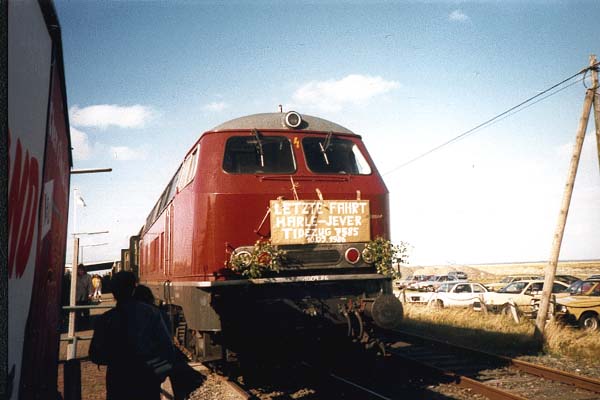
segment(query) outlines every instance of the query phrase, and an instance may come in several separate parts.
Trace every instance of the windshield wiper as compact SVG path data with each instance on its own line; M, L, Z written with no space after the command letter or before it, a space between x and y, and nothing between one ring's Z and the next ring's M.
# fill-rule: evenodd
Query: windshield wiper
M322 142L319 142L319 146L324 159L326 164L329 165L330 163L327 156L326 151L329 147L331 143L332 132L330 131L327 136L325 140L325 144L324 146Z
M260 163L261 167L264 167L264 155L262 143L259 132L255 129L254 128L252 132L256 138L258 150L259 150L260 159Z

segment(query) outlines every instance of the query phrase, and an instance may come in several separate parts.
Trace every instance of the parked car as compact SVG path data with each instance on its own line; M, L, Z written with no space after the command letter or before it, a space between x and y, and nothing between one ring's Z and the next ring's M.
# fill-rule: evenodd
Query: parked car
M451 271L446 275L458 278L460 280L466 280L468 279L468 275L464 272L460 271Z
M536 280L541 278L539 276L531 275L510 275L506 276L499 281L494 283L484 285L491 291L497 291L505 287L509 284L513 282L525 280Z
M409 286L411 284L422 280L426 280L430 277L426 275L410 275L404 278L395 280L394 283L394 287L399 290Z
M405 302L431 304L441 307L467 307L475 305L480 306L481 300L485 300L485 296L489 293L485 287L481 284L472 282L457 281L444 283L434 292L407 293L405 297Z
M409 286L410 287L419 290L431 291L432 292L434 291L444 283L447 282L457 282L461 280L456 277L447 275L437 275L426 281L417 282Z
M396 288L398 289L409 288L413 288L410 286L416 283L429 280L432 275L417 274L415 275L411 275L404 279L398 280L396 282Z
M594 274L596 275L592 275L587 278L586 279L586 280L595 279L600 279L600 274Z
M558 299L556 302L556 318L569 323L577 323L581 328L595 331L600 330L600 278L593 280L587 280L583 282L576 294Z
M557 281L560 281L568 284L568 285L572 284L572 283L580 280L580 278L578 278L572 275L564 275L560 274L562 275L555 275L555 278L553 278ZM543 279L543 278L544 277L540 278Z
M513 282L496 292L489 292L486 298L486 306L492 311L497 311L508 312L509 308L509 302L512 301L522 311L533 312L532 301L541 294L544 284L544 280L522 280ZM552 293L557 293L564 292L569 286L563 282L554 281Z
M422 274L421 279L416 280L408 285L407 288L410 289L415 290L419 290L423 288L424 287L429 285L429 282L431 282L437 277L434 275L423 275Z
M482 284L471 282L462 282L458 283L455 282L442 284L428 301L440 307L481 307L481 302L485 301L488 291Z
M584 281L582 280L577 280L569 285L569 286L565 291L557 293L553 293L554 299L563 298L568 296L573 295L581 291L581 287ZM539 306L541 301L541 295L536 295L531 301L532 308L535 316L537 312L539 310ZM554 314L554 304L551 302L549 312L550 315Z

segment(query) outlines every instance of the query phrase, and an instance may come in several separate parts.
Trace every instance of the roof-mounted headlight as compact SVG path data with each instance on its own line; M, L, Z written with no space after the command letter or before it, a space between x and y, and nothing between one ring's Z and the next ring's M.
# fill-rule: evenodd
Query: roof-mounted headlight
M290 111L285 114L284 121L285 125L289 128L298 128L302 123L302 118L300 114L294 111Z

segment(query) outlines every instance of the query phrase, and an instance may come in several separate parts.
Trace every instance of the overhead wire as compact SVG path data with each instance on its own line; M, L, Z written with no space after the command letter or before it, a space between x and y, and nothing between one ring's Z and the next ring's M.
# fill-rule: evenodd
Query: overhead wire
M531 97L483 122L443 143L421 154L382 174L383 176L388 175L419 160L444 147L460 140L484 128L492 125L532 106L584 80L588 71L596 68L600 65L600 61L594 64L589 66L542 91ZM561 86L578 76L583 74L583 77L561 88Z
M585 76L581 78L576 80L563 87L559 88L543 97L540 98L506 115L490 123L483 127L479 128L480 129L491 126L497 123L518 113L523 111L532 106L541 102L546 99L555 95L585 80ZM470 133L474 133L474 131Z

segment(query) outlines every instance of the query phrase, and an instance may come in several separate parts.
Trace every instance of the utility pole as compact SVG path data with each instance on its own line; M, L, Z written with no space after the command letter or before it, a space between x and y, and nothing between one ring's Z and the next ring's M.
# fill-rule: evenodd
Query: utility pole
M592 79L594 91L594 97L593 104L594 110L595 128L598 160L599 162L599 169L600 167L600 94L598 91L598 71L599 67L597 65L596 68L592 69Z
M74 243L73 256L71 274L70 300L69 305L73 307L76 303L77 270L78 266L79 246L79 238L75 236ZM77 341L74 334L75 332L75 313L70 312L69 318L68 333L69 337L73 337L73 340L68 344L67 353L67 360L71 360L76 357L76 353Z
M574 148L570 164L568 177L563 196L563 198L552 246L550 258L545 271L545 276L540 306L536 320L535 336L539 338L543 338L548 310L562 242L571 199L579 162L592 105L598 85L598 79L596 61L595 55L590 55L590 68L592 72L592 86L586 90L586 92L582 114L580 119ZM596 132L598 136L598 121L596 118ZM596 115L599 107L595 107Z
M70 340L67 349L67 361L64 367L64 388L66 400L81 400L81 371L80 362L77 358L77 337L75 334L75 313L72 309L69 313L68 336ZM79 261L79 239L77 236L76 215L77 203L76 192L74 192L74 196L73 255L71 273L70 299L69 303L71 307L76 305L77 272ZM112 168L102 168L100 169L70 170L70 174L83 174L105 172L111 172ZM97 232L101 234L106 232Z

